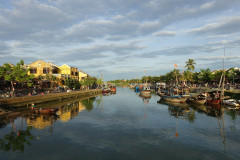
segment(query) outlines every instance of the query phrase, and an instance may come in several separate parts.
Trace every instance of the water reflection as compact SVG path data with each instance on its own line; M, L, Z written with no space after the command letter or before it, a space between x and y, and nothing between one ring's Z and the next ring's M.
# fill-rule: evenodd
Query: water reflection
M34 137L30 131L32 130L32 127L26 127L24 130L21 123L21 128L18 129L15 124L14 121L11 122L12 126L10 132L6 134L1 138L0 139L0 149L6 151L19 151L23 153L24 151L25 144L30 145L31 145L30 141L34 139Z
M65 102L63 105L58 107L59 110L54 114L43 114L39 113L39 114L32 111L25 111L21 113L23 114L17 114L13 112L12 115L10 114L4 118L0 118L0 128L3 128L11 124L11 128L7 134L1 136L0 139L0 150L8 151L12 150L13 151L19 150L21 152L25 151L24 150L24 144L31 145L30 141L34 139L34 137L30 131L34 128L40 130L50 128L50 132L52 135L53 130L52 126L55 121L59 120L63 122L66 122L70 120L74 117L78 116L79 113L85 110L90 111L92 110L94 105L94 101L96 101L96 97L92 97L92 98L85 99L80 101L81 100L75 101L77 100ZM18 122L21 118L21 124L16 125L16 121ZM46 107L44 105L39 105L37 106L38 108L42 107ZM23 129L23 127L24 126L27 128ZM21 112L16 112L19 113Z
M3 122L0 120L2 128L0 128L0 139L1 146L0 150L1 158L6 159L77 159L81 156L84 159L167 159L220 159L226 155L227 159L239 159L238 148L239 150L239 113L226 110L219 110L217 106L178 104L160 101L156 103L159 97L152 93L150 97L142 97L127 88L120 88L117 95L102 96L84 99L76 99L38 105L35 107L49 107L60 108L56 114L34 114L30 111L11 118L5 118ZM25 136L19 145L26 148L12 146L6 137L13 137L17 140L18 131L23 131L19 135ZM21 154L10 152L13 148L18 151L25 152ZM226 143L226 152L222 148ZM27 147L28 143L31 147Z
M149 104L150 98L151 100L151 95L140 95L139 93L139 97L142 98L144 105L145 105Z
M31 116L27 117L26 118L27 125L33 127L37 129L44 129L48 127L52 127L54 120L55 122L58 118L58 116L56 115L42 114L44 115L38 114L32 114Z

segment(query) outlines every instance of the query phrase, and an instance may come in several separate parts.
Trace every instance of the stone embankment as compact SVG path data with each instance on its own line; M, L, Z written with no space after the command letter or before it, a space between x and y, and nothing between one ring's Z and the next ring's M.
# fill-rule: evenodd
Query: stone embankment
M2 99L0 99L0 107L8 108L9 107L18 107L31 105L32 103L36 104L48 102L60 100L72 98L79 98L86 97L94 95L101 94L103 90L99 89L95 89L93 90L76 91L70 92L59 93L40 95L30 96L18 97Z

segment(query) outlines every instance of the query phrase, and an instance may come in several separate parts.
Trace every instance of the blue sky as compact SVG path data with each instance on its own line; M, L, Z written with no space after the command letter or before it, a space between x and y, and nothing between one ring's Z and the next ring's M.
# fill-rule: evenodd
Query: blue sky
M196 60L196 71L208 68L212 70L222 68L222 62L225 45L226 51L226 67L240 67L240 0L128 0L0 0L0 65L9 62L15 64L22 59L28 64L36 60L41 59L59 65L66 64L76 67L86 72L92 76L100 77L103 70L104 80L124 79L141 78L144 74L152 76L158 76L174 69L174 64L178 64L178 69L183 70L186 62L189 58Z

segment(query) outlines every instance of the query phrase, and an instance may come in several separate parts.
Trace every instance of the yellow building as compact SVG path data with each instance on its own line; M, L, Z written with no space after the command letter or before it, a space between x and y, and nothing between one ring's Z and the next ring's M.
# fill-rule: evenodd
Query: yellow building
M83 80L87 77L91 77L89 75L81 70L79 72L79 81Z
M60 77L60 70L58 66L54 64L47 62L46 62L42 60L38 60L28 65L28 67L30 70L28 73L29 75L32 74L36 77L43 76L49 74L51 74L57 77Z
M59 68L61 72L60 71L61 77L66 79L67 78L75 79L78 80L79 78L78 72L78 68L68 66L68 65L65 64L59 67Z

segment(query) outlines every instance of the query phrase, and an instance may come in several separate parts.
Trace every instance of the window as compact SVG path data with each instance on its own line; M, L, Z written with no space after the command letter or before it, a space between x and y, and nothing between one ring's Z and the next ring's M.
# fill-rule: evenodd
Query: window
M71 75L74 75L74 72L72 70Z
M58 72L57 68L54 68L52 71L53 74L58 74Z
M49 74L50 73L50 69L48 68L43 68L43 74Z
M30 70L30 74L36 74L37 72L37 68L31 68Z
M78 76L78 72L75 72L75 75Z
M86 78L85 77L81 77L82 80Z

